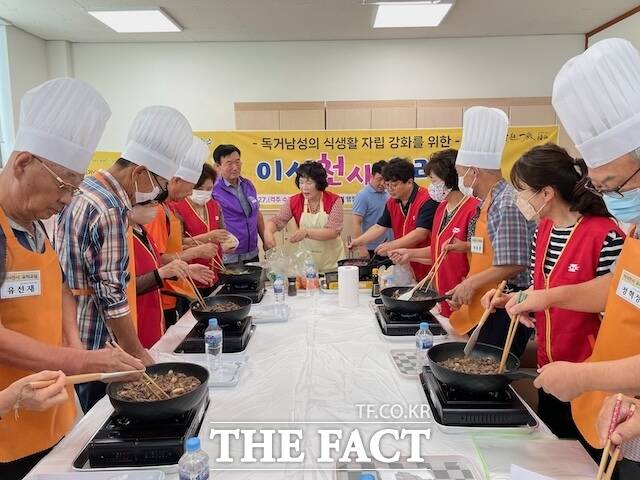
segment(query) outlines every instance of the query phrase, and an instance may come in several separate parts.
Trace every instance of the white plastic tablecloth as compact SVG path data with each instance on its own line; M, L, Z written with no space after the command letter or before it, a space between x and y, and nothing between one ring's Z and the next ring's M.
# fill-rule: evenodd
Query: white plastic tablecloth
M456 433L444 432L433 423L426 425L409 424L399 420L384 420L361 417L356 404L401 405L408 413L412 405L427 404L419 379L400 376L389 355L391 349L413 349L413 337L397 343L384 340L369 305L372 297L362 294L358 308L339 308L337 295L322 294L314 299L302 296L287 297L286 301L293 311L288 323L259 324L243 356L246 362L237 385L231 388L210 390L211 402L200 435L204 450L217 453L217 444L209 440L210 422L230 422L225 428L303 428L306 441L315 439L317 428L341 428L347 433L356 428L360 430L363 437L382 428L432 428L431 439L422 441L422 454L452 454L466 456L481 473L484 467L469 432ZM57 473L70 471L75 458L112 412L109 400L105 397L81 420L60 444L36 467L32 473ZM213 471L212 478L253 479L333 479L335 464L317 464L317 447L314 440L305 445L306 461L302 464L277 465L280 471ZM169 356L196 323L188 313L174 326L170 328L154 348L158 360L169 360ZM392 438L386 447L395 446L408 456L407 441L395 443ZM551 435L542 424L533 435L537 438ZM584 459L573 459L588 469L591 462L585 454ZM175 469L165 469L168 480L177 479ZM249 425L245 422L274 422L273 424ZM263 302L273 303L273 296L268 293ZM264 468L264 465L243 465L244 468ZM186 361L195 358L189 355L177 355ZM430 419L410 419L426 423ZM238 463L223 468L238 468ZM213 469L222 466L211 462ZM323 422L320 426L307 422ZM240 451L234 447L231 455Z

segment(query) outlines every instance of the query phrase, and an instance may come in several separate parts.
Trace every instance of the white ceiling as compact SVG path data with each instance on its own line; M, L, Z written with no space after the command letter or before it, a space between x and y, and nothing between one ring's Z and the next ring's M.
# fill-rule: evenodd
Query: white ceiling
M372 29L372 23L376 6L363 6L361 0L21 0L0 0L0 16L21 29L47 40L67 40L73 42L203 41L265 41L371 39L561 34L579 34L587 32L636 6L638 0L458 0L442 25L436 28L392 29ZM185 29L179 33L149 34L117 34L86 13L86 9L130 9L159 6L163 8Z

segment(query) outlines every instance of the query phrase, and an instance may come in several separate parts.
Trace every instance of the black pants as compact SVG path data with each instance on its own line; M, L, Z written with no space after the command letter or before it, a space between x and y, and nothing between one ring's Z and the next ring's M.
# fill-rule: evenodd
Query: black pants
M106 395L106 383L95 381L76 385L75 387L82 410L85 414L101 399Z
M229 267L233 266L237 266L249 263L252 263L259 262L259 255L254 256L254 257L237 262L233 263L225 263L225 266Z
M5 480L21 480L34 468L36 464L48 454L53 449L51 448L44 451L7 463L0 463L0 479Z
M562 439L570 439L579 440L589 455L593 458L596 463L599 463L602 454L602 450L591 447L584 437L580 433L572 417L570 402L564 402L549 394L542 390L538 390L538 415L542 420L556 436Z
M508 329L510 322L510 318L505 309L498 309L489 316L480 333L478 339L478 343L483 343L503 348L505 343ZM519 358L524 353L527 343L533 331L533 330L520 323L517 328L511 349L511 352Z

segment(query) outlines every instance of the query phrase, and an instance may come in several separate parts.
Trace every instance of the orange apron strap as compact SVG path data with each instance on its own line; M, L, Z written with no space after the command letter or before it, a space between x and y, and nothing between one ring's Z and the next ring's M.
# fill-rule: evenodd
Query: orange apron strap
M137 303L136 299L137 295L136 286L135 263L135 252L133 240L133 230L131 226L129 226L127 234L127 239L129 255L128 271L129 273L129 282L127 286L127 296L132 322L136 333L138 329L137 312Z

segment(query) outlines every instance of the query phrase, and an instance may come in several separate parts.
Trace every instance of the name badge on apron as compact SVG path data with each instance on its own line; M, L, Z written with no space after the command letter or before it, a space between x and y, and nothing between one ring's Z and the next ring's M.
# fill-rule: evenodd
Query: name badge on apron
M0 290L0 299L7 299L32 296L39 296L41 293L41 284L40 271L27 271L7 272L5 280Z
M484 238L482 237L477 237L473 236L472 238L471 236L471 246L470 250L472 254L483 254L484 248Z
M640 277L631 273L624 269L623 271L616 289L616 293L619 297L638 308L640 308Z

